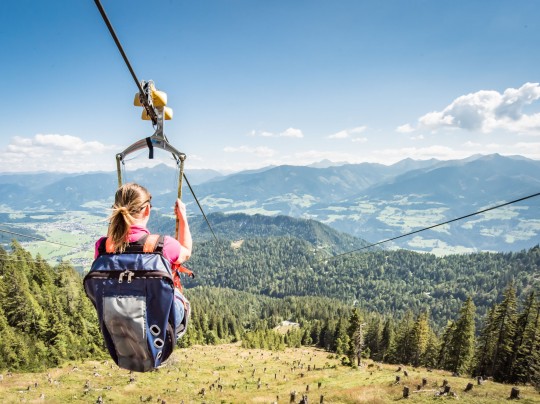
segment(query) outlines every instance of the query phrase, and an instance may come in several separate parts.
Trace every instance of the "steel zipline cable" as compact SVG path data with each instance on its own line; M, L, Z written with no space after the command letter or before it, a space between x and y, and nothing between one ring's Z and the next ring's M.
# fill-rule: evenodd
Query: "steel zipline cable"
M405 237L422 232L438 227L458 221L471 217L493 210L497 209L529 199L540 196L540 192L494 206L484 209L440 223L430 226L426 227L410 232L374 243L368 245L360 248L343 253L328 257L324 259L320 259L319 261L326 261L333 260L337 258L357 252L367 249Z
M129 60L111 23L100 1L101 0L94 0L95 3L116 45L138 88L140 94L144 94L144 90ZM185 180L207 224L211 231L216 242L218 242L218 240L207 217L194 192L184 172L182 175ZM153 106L149 104L147 99L141 96L141 101L143 104L154 125L158 123L158 118Z
M186 182L203 216L217 244L218 240L217 237L210 223L195 194L187 178L184 173L183 175Z
M99 0L94 0L97 7L103 19L107 26L110 33L130 72L139 90L140 95L144 93L141 83L138 79L124 50L106 13ZM156 125L157 121L157 117L155 112L153 108L144 101L144 106L148 114L151 118L153 124Z

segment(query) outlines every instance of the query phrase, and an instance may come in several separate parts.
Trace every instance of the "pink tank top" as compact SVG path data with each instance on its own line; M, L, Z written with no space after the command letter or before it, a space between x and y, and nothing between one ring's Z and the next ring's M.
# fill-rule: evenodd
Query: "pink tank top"
M180 254L181 249L183 248L178 241L172 237L168 236L164 236L163 256L168 260L171 264L177 261ZM129 228L128 241L133 242L138 240L145 235L150 233L147 228L142 226L134 225ZM99 248L106 238L107 237L102 237L95 242L95 247L94 260L99 255L98 250Z

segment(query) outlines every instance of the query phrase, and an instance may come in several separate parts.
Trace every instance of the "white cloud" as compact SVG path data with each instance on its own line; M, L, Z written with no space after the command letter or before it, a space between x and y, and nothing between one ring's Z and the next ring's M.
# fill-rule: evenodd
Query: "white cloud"
M330 161L356 163L368 162L386 164L392 164L397 162L406 158L412 158L418 160L424 160L434 158L442 160L448 160L469 157L472 152L463 150L456 150L450 147L436 145L434 146L419 148L413 147L389 149L371 150L363 154L333 151L312 150L291 154L293 155L282 156L281 161L275 161L274 164L283 164L306 165L326 159Z
M524 107L532 104L540 98L540 83L526 83L517 89L508 87L502 94L493 90L484 90L458 97L454 101L441 111L432 111L420 117L416 129L428 129L434 131L443 128L461 129L489 133L498 129L513 132L540 135L540 113L534 113L528 114L524 112ZM397 130L403 132L414 129L410 124L400 126Z
M307 165L322 161L323 160L329 160L335 162L356 162L357 160L354 154L342 152L334 151L308 150L306 151L297 152L287 156L283 156L282 164Z
M468 141L463 144L464 147L472 147L477 148L481 147L481 144L472 142L473 141Z
M345 130L343 130L341 131L336 133L327 137L330 139L344 139L349 137L349 132Z
M107 145L94 141L86 142L80 138L68 135L50 134L38 134L31 138L16 136L11 139L9 144L1 151L0 172L26 172L41 171L76 172L110 170L115 168L115 153L120 151L120 147L115 145Z
M258 137L287 137L302 138L304 137L303 132L299 129L293 128L291 127L280 133L276 133L265 131L257 130L253 130L247 135L249 136Z
M401 160L407 158L422 160L433 158L444 160L446 160L469 157L471 153L470 151L457 150L450 147L439 145L434 145L432 146L419 148L413 147L390 149L385 149L372 152L372 153L380 162L393 163Z
M407 123L407 124L402 125L397 127L396 130L397 132L402 133L409 133L414 131L415 130L411 125Z
M495 152L504 148L506 146L504 146L500 144L494 143L490 143L485 146L487 149L492 150Z
M243 145L239 147L232 147L228 146L223 149L225 153L244 153L253 154L259 157L265 157L263 158L271 157L275 154L274 150L264 146L258 147L251 147Z
M198 164L196 168L213 168L221 171L225 170L236 171L247 169L254 169L271 165L307 165L325 160L336 162L347 162L353 164L367 162L385 164L393 164L403 159L410 158L417 160L425 160L433 158L440 160L450 160L466 158L474 154L485 155L495 153L506 155L520 155L530 158L540 160L540 142L523 142L512 144L500 144L497 149L492 149L496 145L467 142L459 146L435 145L427 147L401 147L381 149L365 148L341 151L337 150L320 150L314 149L295 152L279 153L273 151L264 153L271 149L265 148L259 149L260 154L255 154L257 148L244 146L236 148L230 147L225 151L241 153L232 158L226 156L222 159L205 159Z
M360 127L356 127L350 130L350 133L364 133L367 128L367 126L358 126Z
M365 143L369 140L365 137L357 137L359 138L355 138L351 139L352 142L359 143Z
M288 137L303 138L304 136L301 130L299 129L293 128L291 127L278 135L281 137Z
M370 161L385 164L391 164L406 158L410 158L418 160L423 160L433 158L444 160L462 159L471 156L471 154L477 154L486 155L496 153L503 155L520 155L528 158L540 160L540 142L521 142L513 144L498 144L492 143L484 145L470 142L466 142L460 147L451 147L440 145L435 145L427 147L412 147L389 149L377 150L370 152Z
M368 128L365 126L360 126L358 127L354 127L356 128L342 130L338 132L328 136L329 139L345 139L351 137L352 134L362 133Z
M273 137L275 136L273 133L265 131L261 131L251 130L253 131L249 132L248 136L255 137L259 136L262 137Z
M536 159L540 159L540 142L519 142L515 144L504 148L507 154L521 155L529 158Z

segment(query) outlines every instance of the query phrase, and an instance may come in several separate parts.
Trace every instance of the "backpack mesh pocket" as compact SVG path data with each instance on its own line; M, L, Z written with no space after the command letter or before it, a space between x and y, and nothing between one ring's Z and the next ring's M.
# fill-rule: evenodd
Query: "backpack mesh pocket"
M139 371L143 372L153 367L153 360L147 346L146 323L146 302L144 296L103 296L103 321L113 341L118 358L118 365L123 368Z

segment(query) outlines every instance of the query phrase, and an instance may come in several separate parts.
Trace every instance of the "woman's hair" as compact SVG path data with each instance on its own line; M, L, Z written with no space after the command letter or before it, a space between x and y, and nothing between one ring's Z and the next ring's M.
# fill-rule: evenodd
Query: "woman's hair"
M128 236L130 227L140 215L142 211L150 202L151 196L147 189L142 186L135 183L128 183L123 185L116 191L114 204L112 207L112 212L109 218L108 236L111 240L115 251L122 253L125 249L128 243Z

